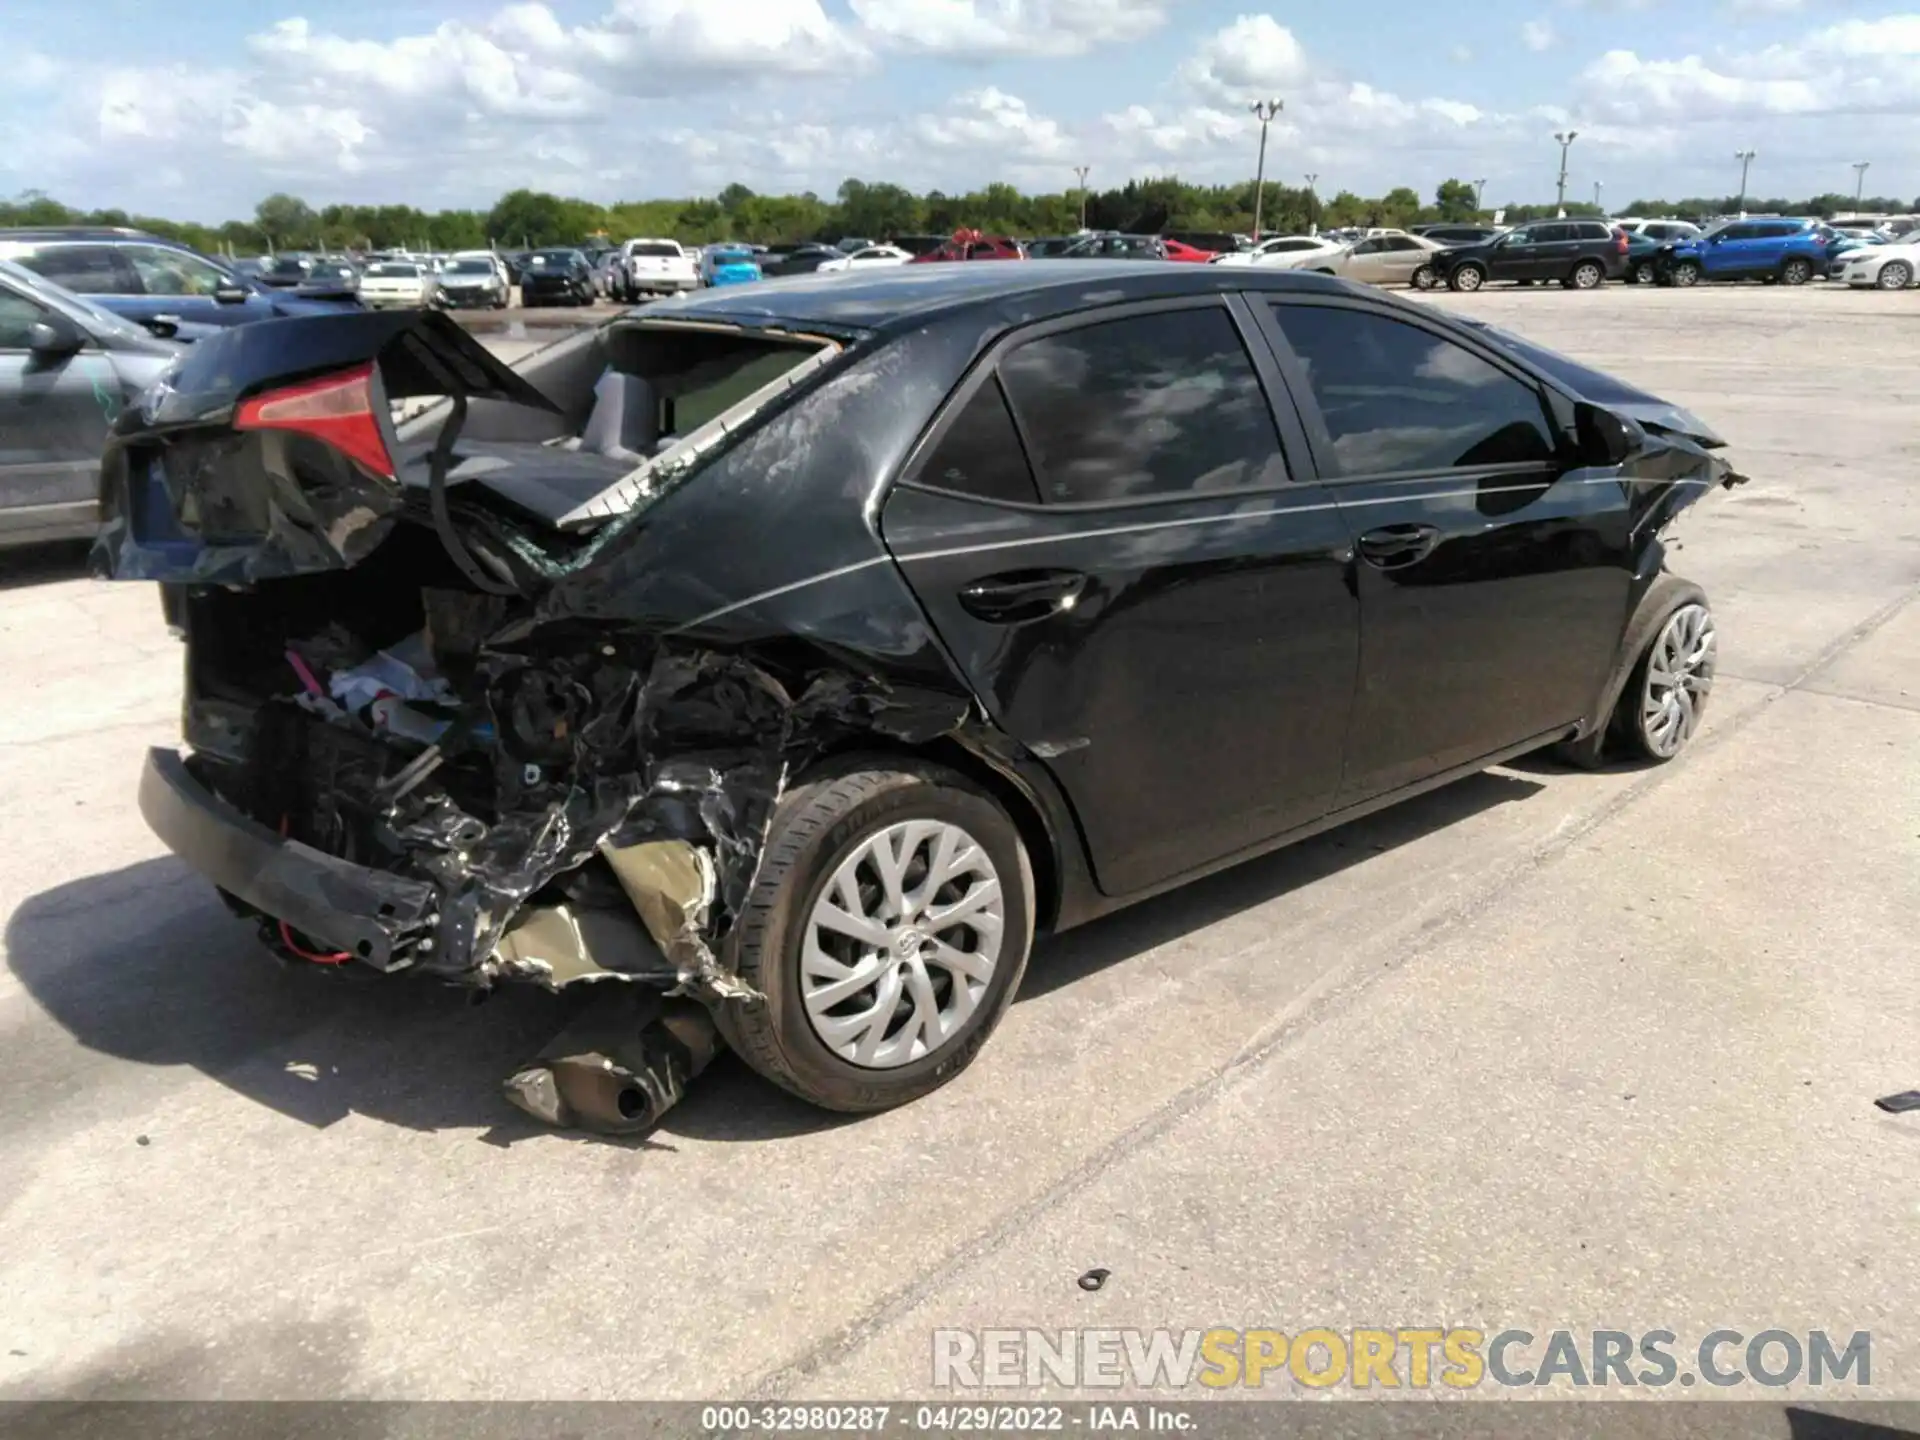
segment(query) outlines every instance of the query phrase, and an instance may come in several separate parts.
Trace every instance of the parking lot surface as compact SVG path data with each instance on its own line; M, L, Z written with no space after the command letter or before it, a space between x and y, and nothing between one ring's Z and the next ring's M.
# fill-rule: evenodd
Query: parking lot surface
M1682 519L1675 565L1715 598L1723 667L1701 742L1670 767L1582 774L1526 759L1041 945L1018 1003L972 1070L918 1105L859 1121L812 1112L723 1058L649 1139L626 1144L545 1131L506 1106L497 1084L559 1026L560 1001L513 989L475 1009L461 994L279 968L143 827L132 794L143 748L175 739L179 656L148 587L93 585L58 557L12 563L0 601L0 915L5 915L0 1106L0 1395L27 1396L712 1398L735 1395L928 1395L935 1326L1438 1326L1872 1331L1874 1395L1920 1396L1912 1313L1920 1117L1877 1113L1873 1097L1920 1086L1913 916L1920 911L1920 388L1910 296L1754 287L1687 292L1617 288L1437 296L1688 404L1725 434L1751 485L1711 496ZM1112 1271L1097 1293L1075 1284L1093 1266Z

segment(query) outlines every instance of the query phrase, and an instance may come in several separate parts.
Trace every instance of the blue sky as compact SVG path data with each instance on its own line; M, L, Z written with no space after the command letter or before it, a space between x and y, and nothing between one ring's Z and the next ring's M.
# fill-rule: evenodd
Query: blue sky
M1004 178L1029 188L1068 189L1075 164L1091 165L1094 185L1157 172L1215 181L1250 177L1258 131L1245 105L1270 94L1287 104L1270 144L1270 174L1296 183L1311 171L1325 193L1487 178L1487 201L1551 199L1558 156L1553 131L1575 128L1568 195L1621 205L1637 195L1723 193L1735 187L1738 148L1757 149L1750 192L1792 195L1852 188L1851 161L1869 160L1868 192L1920 194L1920 11L1840 0L1391 0L1266 6L1194 0L478 0L207 0L169 8L144 0L17 0L9 24L12 82L0 96L0 192L40 189L70 202L213 220L242 213L277 188L311 199L482 206L519 184L606 199L710 193L735 179L761 190L834 189L847 176L961 190Z

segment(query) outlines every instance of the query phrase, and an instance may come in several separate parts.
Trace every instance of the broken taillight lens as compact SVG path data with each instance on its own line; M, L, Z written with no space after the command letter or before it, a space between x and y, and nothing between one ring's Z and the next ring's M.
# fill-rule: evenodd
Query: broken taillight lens
M395 469L374 410L373 365L369 363L342 372L257 395L240 403L233 424L239 430L279 429L305 434L324 442L381 478L394 479Z

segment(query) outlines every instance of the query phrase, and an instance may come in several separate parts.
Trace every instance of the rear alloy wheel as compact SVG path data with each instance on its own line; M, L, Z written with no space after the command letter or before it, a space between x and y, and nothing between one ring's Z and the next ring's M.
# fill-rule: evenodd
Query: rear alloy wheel
M1482 287L1486 279L1485 271L1479 266L1474 264L1462 264L1453 271L1448 282L1451 289L1457 292L1474 292Z
M1412 288L1424 291L1433 289L1438 281L1430 264L1424 264L1414 271L1411 277Z
M1890 290L1900 290L1908 287L1913 281L1913 268L1905 261L1889 261L1882 266L1876 278L1876 284L1878 288Z
M1779 278L1785 285L1798 286L1808 283L1813 277L1813 267L1806 259L1797 257L1788 260L1782 267Z
M1639 285L1650 285L1655 283L1658 277L1652 261L1641 261L1634 265L1631 274L1633 283Z
M1605 276L1604 269L1596 262L1589 260L1576 265L1569 277L1568 281L1570 288L1581 290L1589 290L1597 288L1603 283Z
M716 1022L733 1048L758 1072L816 1105L843 1112L874 1112L911 1101L948 1082L972 1061L1009 1005L1024 971L1034 931L1034 890L1030 863L1016 827L996 802L956 771L892 757L872 757L798 786L784 797L771 824L753 887L733 932L732 957L740 977L765 997L716 1005Z
M1701 280L1701 271L1697 262L1683 261L1673 267L1671 273L1671 284L1685 289L1695 285Z
M1663 624L1635 669L1623 698L1622 731L1638 757L1662 762L1676 756L1697 732L1713 680L1717 658L1717 638L1712 615L1704 603L1690 602L1675 610Z

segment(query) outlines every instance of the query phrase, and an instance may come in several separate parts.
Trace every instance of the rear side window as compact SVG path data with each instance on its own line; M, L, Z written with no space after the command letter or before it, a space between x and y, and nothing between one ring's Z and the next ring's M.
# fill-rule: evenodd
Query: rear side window
M1027 504L1040 502L1035 481L1000 382L991 376L974 393L946 429L914 479L920 484L985 499Z
M130 293L131 287L116 262L113 250L105 245L60 245L17 256L20 263L60 285L79 294L93 295Z
M1036 339L1014 350L1000 362L1000 374L1030 444L1043 498L1048 503L1112 502L1181 495L1205 495L1284 483L1286 473L1275 425L1249 356L1225 308L1208 306L1103 322Z
M1553 460L1556 451L1538 392L1466 348L1422 328L1363 311L1304 305L1274 305L1273 312L1285 337L1307 371L1308 384L1327 429L1338 466L1344 477Z

